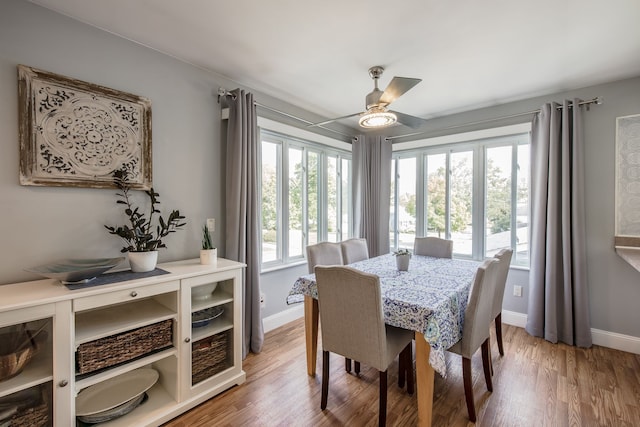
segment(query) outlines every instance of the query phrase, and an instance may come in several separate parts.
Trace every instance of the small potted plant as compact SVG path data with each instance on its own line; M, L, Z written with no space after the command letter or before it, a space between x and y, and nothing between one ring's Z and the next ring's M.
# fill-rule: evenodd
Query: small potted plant
M145 191L150 201L149 213L145 214L138 206L134 206L130 192L131 188L128 181L129 173L124 167L113 172L115 183L120 192L116 193L118 199L116 203L125 205L124 211L130 223L116 227L105 225L110 234L116 235L122 238L126 244L120 252L127 252L132 272L144 272L154 270L157 262L158 248L167 248L162 239L186 225L183 221L185 217L181 215L178 210L173 210L165 221L157 206L160 202L159 195L153 188ZM158 214L158 224L154 226L154 214Z
M200 251L200 263L206 265L215 265L217 262L217 249L213 245L210 232L206 223L203 227L202 248Z
M409 263L411 256L411 252L407 249L402 248L394 252L394 254L396 257L396 263L398 271L408 271Z

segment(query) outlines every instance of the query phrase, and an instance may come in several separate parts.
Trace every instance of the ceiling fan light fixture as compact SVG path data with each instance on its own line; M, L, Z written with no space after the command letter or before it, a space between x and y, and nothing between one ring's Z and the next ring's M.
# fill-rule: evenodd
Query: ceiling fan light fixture
M379 128L389 126L397 122L397 116L393 113L388 111L384 108L380 107L371 107L359 120L359 126L366 128Z

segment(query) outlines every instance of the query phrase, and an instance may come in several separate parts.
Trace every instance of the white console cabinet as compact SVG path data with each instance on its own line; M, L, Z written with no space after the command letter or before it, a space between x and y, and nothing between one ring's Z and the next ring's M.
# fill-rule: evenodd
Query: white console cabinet
M219 258L216 265L201 265L198 260L188 260L157 265L168 274L72 290L54 280L41 280L0 286L0 332L25 325L31 329L43 328L44 344L38 354L19 375L0 382L0 402L11 394L35 389L46 397L54 427L76 425L75 397L84 389L139 368L152 368L159 372L159 380L148 392L146 401L128 414L101 425L108 426L158 426L233 386L242 384L246 378L241 366L242 338L242 282L243 264ZM82 345L144 328L153 329L162 322L172 338L165 348L114 365L81 374L78 361L78 350Z

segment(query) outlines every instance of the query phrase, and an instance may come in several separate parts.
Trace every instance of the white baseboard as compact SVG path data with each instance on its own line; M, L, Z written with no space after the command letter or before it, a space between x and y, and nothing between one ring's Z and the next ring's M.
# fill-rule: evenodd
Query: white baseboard
M591 331L593 344L622 351L628 352L636 354L640 354L640 338L592 328ZM521 313L506 311L503 310L502 315L502 322L511 325L523 328L526 327L527 315Z
M636 354L640 354L640 338L606 331L591 328L593 344Z
M515 312L503 310L502 313L502 323L523 328L526 326L527 316L526 314Z
M263 328L265 333L269 332L285 324L298 319L304 316L304 304L299 304L297 305L285 310L263 318Z

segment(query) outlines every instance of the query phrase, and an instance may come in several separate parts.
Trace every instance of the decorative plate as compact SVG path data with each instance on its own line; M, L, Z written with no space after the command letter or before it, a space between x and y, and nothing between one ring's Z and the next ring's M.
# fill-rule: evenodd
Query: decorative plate
M76 416L83 416L99 414L128 402L147 391L157 382L159 375L155 369L137 369L109 379L92 386L88 387L80 392L76 398Z
M146 392L145 392L124 403L113 408L105 411L90 415L81 416L77 416L78 420L84 423L93 424L106 422L125 415L132 411L149 398Z
M87 259L68 259L31 268L25 269L26 271L35 273L48 278L60 280L64 284L77 284L86 283L93 279L99 275L114 267L124 260L124 256L115 258Z
M223 314L224 310L223 306L216 306L202 310L192 313L192 327L196 328L205 326L210 323L210 321L218 317Z

